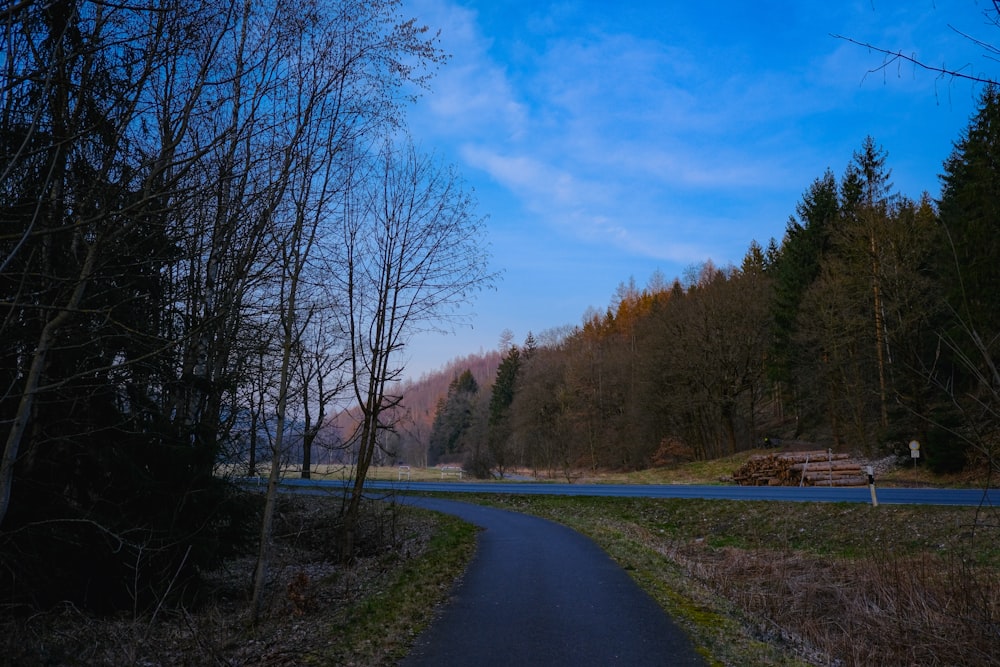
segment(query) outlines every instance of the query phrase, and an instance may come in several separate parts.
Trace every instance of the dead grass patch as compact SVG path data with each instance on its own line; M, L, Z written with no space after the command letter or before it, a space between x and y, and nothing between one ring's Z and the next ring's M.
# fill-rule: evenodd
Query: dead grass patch
M996 571L928 554L901 559L882 551L854 560L818 557L797 552L739 549L728 547L713 550L700 543L674 549L670 555L685 570L741 609L754 624L750 631L765 641L793 636L819 654L819 664L854 665L987 665L1000 663L1000 601Z

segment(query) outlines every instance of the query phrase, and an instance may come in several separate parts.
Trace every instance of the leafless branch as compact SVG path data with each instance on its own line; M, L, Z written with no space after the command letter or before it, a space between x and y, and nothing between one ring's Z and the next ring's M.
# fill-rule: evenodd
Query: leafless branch
M838 34L832 34L834 38L843 40L882 55L884 59L880 65L867 71L865 75L882 72L894 64L909 63L921 69L934 73L940 78L950 78L970 81L977 83L992 84L997 82L992 78L963 71L971 68L971 63L959 69L950 68L944 65L939 66L931 65L921 60L915 55L908 55L901 51L894 51Z

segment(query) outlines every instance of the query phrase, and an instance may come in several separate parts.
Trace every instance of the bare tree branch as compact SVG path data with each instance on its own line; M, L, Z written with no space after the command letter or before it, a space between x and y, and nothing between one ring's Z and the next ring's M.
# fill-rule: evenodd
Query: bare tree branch
M908 55L900 51L894 51L838 34L832 34L831 36L870 50L884 56L882 64L867 71L865 75L883 72L894 64L909 63L921 69L937 74L939 78L951 78L980 83L996 83L995 79L985 76L967 73L961 70L971 68L971 64L958 69L953 69L943 65L939 66L930 65L921 60L915 55Z

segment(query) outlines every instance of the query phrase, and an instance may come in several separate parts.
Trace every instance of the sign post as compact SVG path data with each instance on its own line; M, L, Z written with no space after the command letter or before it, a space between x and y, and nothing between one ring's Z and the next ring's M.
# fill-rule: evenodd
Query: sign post
M914 468L916 468L917 460L920 456L920 444L917 440L912 440L909 444L910 453L914 464Z
M873 506L876 507L878 506L877 496L875 487L873 466L869 465L866 468L868 478L868 482Z

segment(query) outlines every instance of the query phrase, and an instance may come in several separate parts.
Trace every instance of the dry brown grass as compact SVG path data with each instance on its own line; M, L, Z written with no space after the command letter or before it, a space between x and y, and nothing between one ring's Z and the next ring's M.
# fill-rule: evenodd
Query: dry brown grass
M752 630L763 639L776 632L811 647L821 657L820 664L857 665L988 665L1000 663L1000 598L996 571L926 555L902 559L876 552L858 560L824 559L793 552L748 551L729 547L711 552L703 548L676 550L672 556L692 575L738 606L757 625Z

